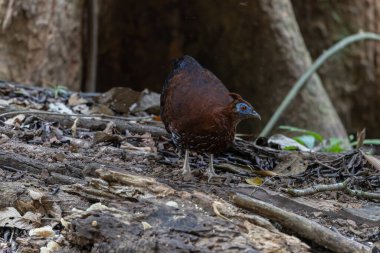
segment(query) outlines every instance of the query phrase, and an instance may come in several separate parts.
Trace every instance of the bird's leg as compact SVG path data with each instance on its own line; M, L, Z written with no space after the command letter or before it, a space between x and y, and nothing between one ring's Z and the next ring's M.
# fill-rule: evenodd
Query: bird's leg
M209 165L207 171L207 173L206 173L208 176L208 181L210 181L212 177L218 175L215 172L213 164L213 154L210 154L210 160Z
M182 170L182 174L191 174L191 170L189 162L189 150L187 150L185 151L185 155L184 164Z

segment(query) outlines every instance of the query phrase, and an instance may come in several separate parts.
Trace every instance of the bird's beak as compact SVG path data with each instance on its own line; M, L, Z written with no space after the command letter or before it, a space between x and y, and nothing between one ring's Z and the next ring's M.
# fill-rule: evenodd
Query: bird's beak
M252 110L250 114L250 117L255 118L259 118L257 119L261 120L261 116L254 110Z
M254 110L251 108L243 114L240 114L239 116L240 120L251 118L259 118L257 119L261 120L261 116Z

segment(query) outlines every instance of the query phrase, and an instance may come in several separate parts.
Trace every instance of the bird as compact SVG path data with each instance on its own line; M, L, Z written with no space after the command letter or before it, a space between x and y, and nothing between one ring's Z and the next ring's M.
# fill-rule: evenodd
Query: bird
M182 169L182 174L191 174L191 170L189 162L189 151L209 154L210 160L207 172L209 182L212 177L216 175L213 164L214 155L222 152L229 148L233 143L238 123L245 119L252 118L262 119L250 103L246 101L238 94L230 92L218 78L213 73L202 66L191 56L186 55L174 61L171 71L165 81L161 92L160 103L161 119L175 146L180 149L185 151L185 157Z

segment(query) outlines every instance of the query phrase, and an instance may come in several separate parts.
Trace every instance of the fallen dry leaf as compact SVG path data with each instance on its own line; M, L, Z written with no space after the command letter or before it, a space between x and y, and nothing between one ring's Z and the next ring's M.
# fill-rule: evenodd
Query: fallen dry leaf
M74 93L69 97L68 104L68 105L73 106L79 105L81 104L85 104L89 102L85 99L80 97L78 93Z
M40 216L31 212L27 212L23 217L14 207L7 207L0 210L0 227L16 228L25 230L29 230L38 227L40 224Z
M366 159L373 167L379 171L380 171L380 160L375 157L371 155L365 154L364 152L362 153L363 155Z
M253 178L247 178L245 181L249 184L255 186L259 186L263 184L263 179L259 177L255 177Z
M5 121L4 123L7 125L18 127L20 126L23 121L24 121L26 116L24 114L20 114L16 116Z
M55 232L53 230L51 226L45 226L43 227L32 229L29 231L29 236L40 237L44 238L53 237L55 236Z
M290 154L283 157L280 157L280 163L274 168L273 172L274 172L281 176L288 176L295 175L299 174L303 172L307 169L307 163L303 158L301 154L297 152L294 152Z

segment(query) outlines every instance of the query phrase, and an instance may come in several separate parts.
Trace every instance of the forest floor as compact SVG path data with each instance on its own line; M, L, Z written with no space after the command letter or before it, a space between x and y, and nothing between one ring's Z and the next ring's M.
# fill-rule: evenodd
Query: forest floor
M150 115L158 115L158 95L149 91L135 92L125 88L114 89L104 94L73 93L58 87L53 89L37 88L3 82L0 85L0 237L0 252L376 252L380 252L380 180L379 161L361 150L354 150L338 154L278 150L269 146L263 139L255 143L239 139L231 149L215 158L217 176L210 180L205 176L208 160L207 155L191 153L192 176L182 176L181 169L183 160L171 143L158 118ZM131 112L126 117L116 116Z

